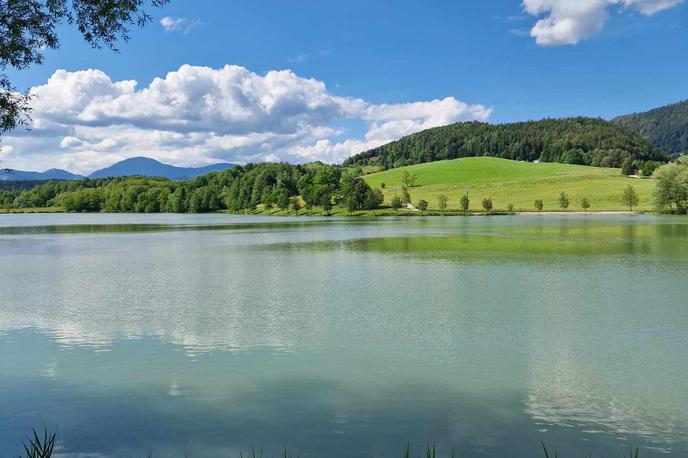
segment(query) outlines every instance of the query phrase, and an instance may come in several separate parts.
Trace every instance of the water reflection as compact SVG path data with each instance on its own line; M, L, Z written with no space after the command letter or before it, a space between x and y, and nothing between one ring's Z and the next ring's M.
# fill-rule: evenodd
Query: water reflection
M84 233L66 219L56 230L9 227L0 229L0 284L3 300L0 304L0 414L9 419L0 426L0 455L12 454L27 425L59 424L64 450L82 453L179 455L181 449L208 456L257 443L275 451L286 444L309 456L389 456L407 442L437 441L470 455L533 456L542 437L570 456L616 452L620 443L643 445L645 456L664 451L684 457L688 440L688 393L685 389L688 309L684 308L688 221L678 219L562 218L442 218L421 220L267 221L180 219L111 226L113 217L105 215L105 228L90 221ZM46 228L48 220L37 220L37 227Z

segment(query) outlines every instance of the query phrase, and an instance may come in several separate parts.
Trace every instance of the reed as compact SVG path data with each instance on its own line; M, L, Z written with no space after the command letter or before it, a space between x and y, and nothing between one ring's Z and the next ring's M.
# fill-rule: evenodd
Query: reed
M32 429L32 434L26 437L26 440L22 443L25 453L24 458L52 458L55 449L56 439L56 433L49 433L45 428L41 436L35 429ZM443 455L438 454L437 448L435 443L428 443L424 450L424 458L437 458ZM240 450L237 458L264 458L263 450L252 447L250 453L245 454ZM540 441L544 458L560 458L555 447L553 454L543 440ZM412 458L411 446L408 442L402 453L402 458ZM283 452L278 458L300 458L300 455L295 456L289 453L286 447ZM639 448L631 448L628 458L639 458ZM445 456L455 458L454 450L452 447L450 454ZM146 458L153 458L153 454L149 453ZM417 458L423 458L422 453L418 453ZM621 457L626 458L625 451ZM185 454L185 458L190 458L188 454ZM226 458L232 458L231 455Z

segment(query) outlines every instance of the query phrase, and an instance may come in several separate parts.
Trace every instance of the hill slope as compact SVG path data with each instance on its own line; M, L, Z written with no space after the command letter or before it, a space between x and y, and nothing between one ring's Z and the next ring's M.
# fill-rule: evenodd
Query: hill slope
M613 122L647 139L655 146L672 155L678 155L682 153L688 153L688 100L645 112L626 115L615 118Z
M43 172L38 172L15 170L8 170L0 174L0 180L14 181L45 180L66 180L83 178L82 176L60 169L50 169Z
M416 186L409 188L412 202L416 203L421 199L427 200L431 209L438 209L438 196L445 193L449 198L449 209L458 209L460 198L468 185L472 210L480 210L482 198L491 197L496 210L505 210L510 202L519 211L533 211L535 199L543 199L545 211L560 211L559 200L560 192L566 192L570 199L570 210L581 210L580 201L584 196L592 203L591 211L621 211L626 209L621 200L621 193L628 184L633 185L640 197L640 210L653 210L651 197L654 180L629 178L622 176L619 169L550 163L530 163L485 157L433 162L389 170L364 176L364 180L373 187L380 187L385 184L383 191L386 202L390 202L396 188L400 190L404 171L417 175Z
M582 118L567 118L494 125L476 122L458 123L426 130L354 156L345 161L344 165L381 165L386 168L390 168L456 158L479 156L490 156L516 160L566 163L619 168L626 158L645 160L666 160L665 154L641 137L626 130L618 125L600 119Z
M144 157L134 157L123 160L105 168L96 171L88 176L93 179L109 177L130 176L164 177L174 180L187 180L214 171L221 171L233 166L233 164L225 163L212 164L207 166L192 168L194 167L179 167L165 164L153 159Z

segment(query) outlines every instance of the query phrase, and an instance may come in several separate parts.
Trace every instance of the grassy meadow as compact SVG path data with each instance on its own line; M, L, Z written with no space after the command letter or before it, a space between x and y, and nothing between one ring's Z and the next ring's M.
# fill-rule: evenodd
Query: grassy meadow
M590 212L629 210L621 201L622 190L629 184L633 185L640 198L639 211L654 211L652 200L653 179L628 178L622 175L619 169L552 163L529 163L489 157L477 157L427 163L369 174L363 177L370 186L378 188L385 184L383 191L386 205L392 200L395 188L400 191L402 184L402 174L406 171L417 176L415 186L409 188L412 203L424 198L429 204L429 210L436 211L438 207L438 195L445 194L449 199L449 209L456 211L466 186L470 188L471 211L480 211L483 198L492 197L495 212L506 211L508 204L513 204L516 211L535 211L534 204L535 199L543 199L544 211L560 211L559 196L562 191L568 194L570 201L569 211L581 211L580 202L585 196L591 203Z

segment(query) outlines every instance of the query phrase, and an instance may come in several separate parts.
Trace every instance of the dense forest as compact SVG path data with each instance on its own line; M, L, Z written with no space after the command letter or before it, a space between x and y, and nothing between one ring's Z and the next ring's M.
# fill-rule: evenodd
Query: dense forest
M653 145L674 156L688 153L688 100L645 112L626 115L615 118L613 122L649 140Z
M4 180L0 178L0 190L4 190L8 191L15 190L26 190L31 189L42 184L47 183L52 180L23 180L25 179L17 180Z
M589 118L566 118L503 124L489 124L477 122L458 123L426 130L354 156L345 161L344 165L379 165L387 169L428 162L474 156L491 156L514 160L552 162L609 167L621 167L625 161L666 161L666 155L643 138L607 121Z
M213 172L185 182L175 181L164 178L124 177L62 181L51 181L22 192L18 190L0 190L0 205L7 208L61 207L70 212L135 212L139 213L176 212L202 213L226 209L232 211L255 210L261 203L267 211L319 207L328 212L334 205L345 207L351 212L359 210L379 208L383 201L382 191L370 188L356 171L318 163L302 165L263 163L236 167L220 172Z

